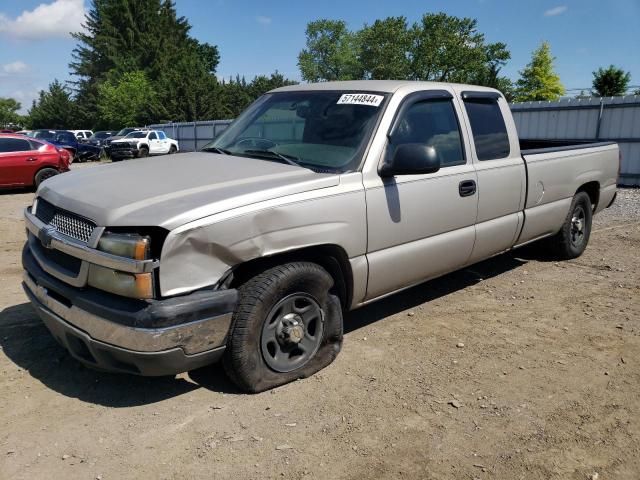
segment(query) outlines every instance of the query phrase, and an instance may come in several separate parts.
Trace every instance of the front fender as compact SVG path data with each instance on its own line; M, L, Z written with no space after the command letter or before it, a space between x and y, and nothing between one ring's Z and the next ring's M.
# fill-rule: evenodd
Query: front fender
M180 227L169 233L163 246L160 265L160 288L163 296L174 295L214 285L233 267L250 260L316 245L333 244L342 247L350 258L365 254L366 248L366 218L364 192L360 183L359 188L349 191L338 188L335 194L301 200L273 206L268 202L214 215Z

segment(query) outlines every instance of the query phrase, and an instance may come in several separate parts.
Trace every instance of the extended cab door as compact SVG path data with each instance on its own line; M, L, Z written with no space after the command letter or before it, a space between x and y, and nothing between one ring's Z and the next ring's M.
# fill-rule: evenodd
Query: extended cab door
M472 154L477 174L478 188L478 216L476 224L476 240L472 255L468 263L473 263L506 250L512 247L522 226L524 202L526 191L526 174L524 162L521 156L516 132L508 105L503 96L493 91L462 91L461 96L472 139Z
M459 119L461 110L448 90L430 90L408 94L400 105L389 132L389 138L382 156L393 156L399 145L415 143L434 147L441 164L439 171L430 174L400 175L389 178L374 177L372 172L365 179L368 231L368 250L369 276L366 301L456 269L466 263L472 251L475 237L475 223L477 211L476 174L461 131Z

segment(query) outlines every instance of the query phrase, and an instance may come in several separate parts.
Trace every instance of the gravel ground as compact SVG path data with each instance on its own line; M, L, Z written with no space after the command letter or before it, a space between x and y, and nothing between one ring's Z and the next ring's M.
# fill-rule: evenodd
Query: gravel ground
M0 348L0 478L15 479L53 478L84 479L159 478L277 478L557 479L638 479L640 464L640 190L621 190L615 205L595 218L590 246L580 259L557 263L533 248L515 251L417 287L347 315L344 349L333 364L313 377L262 394L241 395L216 366L170 378L144 378L95 372L77 364L52 338L34 314L20 288L20 252L25 234L20 211L31 202L32 193L0 194Z

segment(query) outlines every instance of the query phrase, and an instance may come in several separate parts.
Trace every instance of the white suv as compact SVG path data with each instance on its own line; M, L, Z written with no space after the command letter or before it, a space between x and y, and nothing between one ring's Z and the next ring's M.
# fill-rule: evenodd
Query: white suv
M151 155L172 154L179 151L179 146L178 141L168 138L164 132L159 130L141 130L131 132L123 138L111 142L110 147L110 155L113 161L118 161L127 158L145 157Z

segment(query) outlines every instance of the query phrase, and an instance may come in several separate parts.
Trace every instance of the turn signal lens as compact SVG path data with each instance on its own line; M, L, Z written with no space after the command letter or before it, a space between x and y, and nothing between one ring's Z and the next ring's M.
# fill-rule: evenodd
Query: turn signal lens
M96 265L90 265L88 279L88 284L96 288L115 294L132 298L147 299L154 297L153 274L149 273L136 274L118 271Z
M120 234L105 232L101 237L98 244L98 249L107 253L119 256L130 258L137 260L145 260L149 258L150 254L150 238L147 236L143 236L135 234Z

